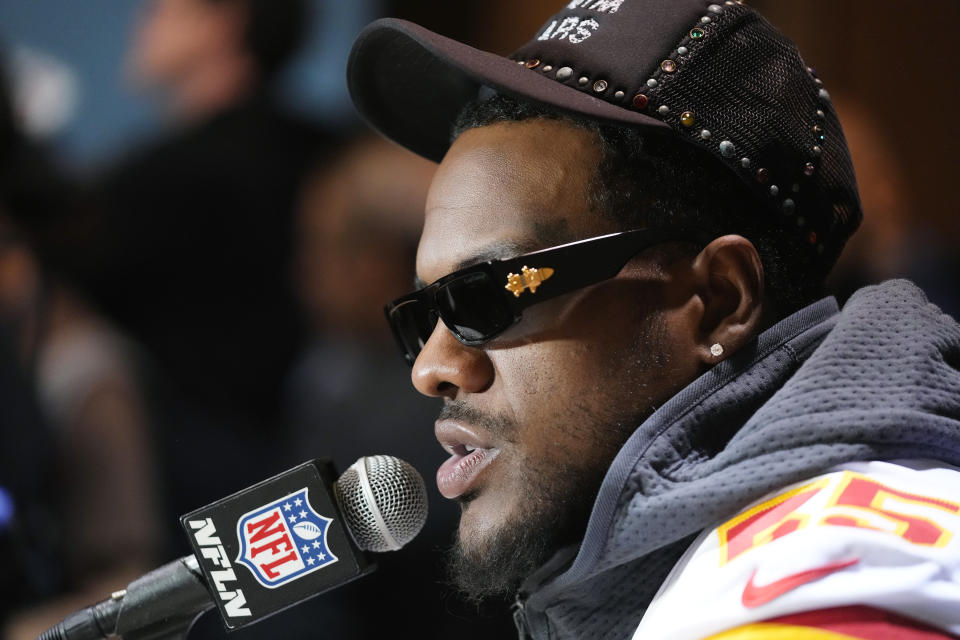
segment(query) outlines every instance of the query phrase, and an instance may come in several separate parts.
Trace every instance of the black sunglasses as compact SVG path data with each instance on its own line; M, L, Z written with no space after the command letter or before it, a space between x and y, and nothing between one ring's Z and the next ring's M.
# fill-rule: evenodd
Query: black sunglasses
M692 234L676 230L640 229L586 239L504 260L486 261L449 274L419 290L396 299L385 307L386 316L405 359L411 366L434 329L439 317L461 343L468 346L478 346L490 340L520 320L523 309L533 305L616 276L631 258L642 250L667 241L690 239Z

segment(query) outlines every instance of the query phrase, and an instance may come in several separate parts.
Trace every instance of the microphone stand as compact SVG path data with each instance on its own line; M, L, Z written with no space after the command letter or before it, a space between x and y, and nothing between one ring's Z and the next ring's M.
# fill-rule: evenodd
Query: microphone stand
M202 576L196 557L189 555L162 566L130 583L126 590L116 592L108 599L72 614L56 626L43 633L37 640L101 640L119 635L125 640L184 640L193 624L202 613L215 606L202 580Z

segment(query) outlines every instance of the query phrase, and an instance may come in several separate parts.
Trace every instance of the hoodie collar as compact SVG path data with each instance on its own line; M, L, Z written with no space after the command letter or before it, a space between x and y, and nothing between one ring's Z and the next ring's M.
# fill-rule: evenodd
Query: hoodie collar
M739 395L740 391L731 389L730 382L759 363L772 362L767 383L756 398L759 407L801 365L796 353L818 346L833 326L839 308L835 300L830 296L808 306L775 324L734 355L713 367L682 390L653 413L631 436L616 456L604 479L593 508L583 542L568 570L558 575L557 566L560 560L569 560L572 554L568 548L563 550L524 583L521 593L533 593L529 604L548 603L555 593L589 578L609 563L604 561L608 541L619 513L625 505L624 497L635 493L630 482L638 464L663 434L692 420L702 422L705 413L713 413L714 407L726 404L730 394ZM723 417L714 413L709 419L714 427ZM744 423L740 418L737 427Z

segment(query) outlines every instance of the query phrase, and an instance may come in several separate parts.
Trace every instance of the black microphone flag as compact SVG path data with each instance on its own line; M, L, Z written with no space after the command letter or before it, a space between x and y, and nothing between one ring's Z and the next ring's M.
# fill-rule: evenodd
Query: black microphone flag
M372 571L374 566L350 536L336 506L332 488L337 475L329 462L314 460L181 517L181 521L226 627L231 630L242 627Z
M141 577L106 600L74 613L40 636L40 640L94 640L120 635L126 640L157 640L184 637L200 614L216 606L228 631L244 627L373 571L375 567L366 553L399 549L417 535L427 518L426 490L422 479L411 465L394 457L378 455L361 458L337 479L333 464L324 460L310 461L181 517L194 554L169 563Z

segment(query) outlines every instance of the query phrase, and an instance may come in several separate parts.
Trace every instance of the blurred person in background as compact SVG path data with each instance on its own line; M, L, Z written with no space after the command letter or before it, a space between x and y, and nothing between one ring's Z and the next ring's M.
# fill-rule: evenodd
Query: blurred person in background
M56 492L51 433L41 414L35 391L23 364L15 328L5 313L0 313L0 439L4 444L0 449L0 554L4 559L4 569L0 575L0 635L12 610L53 594L59 587L55 535L46 535L54 518L52 502ZM0 55L0 193L5 193L17 149L22 146L22 136L17 126L3 60ZM18 263L0 260L0 290L9 290L11 281L20 280ZM0 235L0 256L9 242L5 235ZM0 205L1 216L5 205Z
M70 276L98 307L142 345L155 366L165 413L159 433L164 466L168 527L175 526L175 517L282 469L273 454L279 451L279 421L283 380L305 336L290 277L293 202L306 167L330 144L330 137L311 123L288 113L271 96L274 79L299 46L307 18L306 0L151 0L143 5L142 18L133 36L128 65L134 82L157 99L170 120L166 135L130 153L97 180L88 213L61 222L48 236L48 259Z
M171 120L184 124L200 121L226 112L248 109L258 106L270 114L274 110L255 103L262 100L273 78L298 49L304 36L303 29L308 20L307 3L297 0L147 0L143 3L141 18L134 34L128 61L130 80L142 90L152 93Z
M53 505L56 492L52 437L43 419L31 384L12 346L6 327L0 329L0 437L5 445L0 448L0 554L5 560L0 576L0 637L4 637L3 630L13 610L55 595L60 585L60 573L56 555L56 540L51 525L55 520Z
M295 283L313 333L309 347L300 358L287 387L287 411L293 430L296 451L318 451L332 458L341 469L370 452L370 446L384 446L388 453L413 461L426 455L414 426L431 421L435 403L409 392L404 369L396 365L392 337L383 322L380 293L403 291L414 278L408 262L415 253L422 221L420 213L435 166L400 148L366 136L350 146L330 167L322 166L307 182L298 212L295 261ZM385 389L391 400L371 406L365 388Z
M57 485L45 497L49 502L36 506L57 515L44 535L52 537L61 553L55 575L62 579L64 594L12 617L3 636L9 639L31 639L74 610L124 586L156 563L160 542L152 444L148 413L138 379L133 348L111 327L92 312L81 299L51 281L41 269L30 248L5 217L0 214L0 320L10 332L20 364L28 375L29 392L36 393L41 414L50 428L51 447L43 452L43 466ZM13 425L21 434L5 443L34 437L31 424Z
M422 210L435 165L381 139L365 136L354 142L330 167L325 164L307 182L298 215L296 255L296 287L313 328L314 340L299 361L288 384L288 415L294 430L289 464L297 463L307 452L332 458L341 471L363 455L382 452L402 457L427 476L443 459L428 429L438 409L437 403L410 391L407 370L396 361L395 346L383 319L382 301L408 288L414 277L411 266L422 224ZM289 614L303 620L303 637L309 637L317 619L323 619L330 638L372 638L405 631L419 637L443 637L454 633L461 638L509 637L513 631L509 616L496 617L460 602L443 580L441 548L448 545L458 511L429 484L431 512L425 528L401 553L380 555L375 559L381 568L370 577L333 591ZM367 614L371 603L376 603L377 616Z
M10 501L12 513L9 542L13 571L4 573L17 597L3 600L9 607L32 605L3 619L3 637L13 640L32 638L71 611L104 593L117 589L153 565L159 544L150 431L133 348L81 300L42 268L17 220L50 217L68 210L72 192L44 153L20 131L5 91L0 91L0 316L3 370L0 393L4 409L1 421L5 455L1 456L0 485L14 488Z

